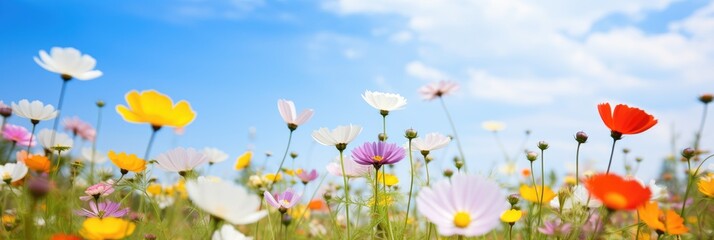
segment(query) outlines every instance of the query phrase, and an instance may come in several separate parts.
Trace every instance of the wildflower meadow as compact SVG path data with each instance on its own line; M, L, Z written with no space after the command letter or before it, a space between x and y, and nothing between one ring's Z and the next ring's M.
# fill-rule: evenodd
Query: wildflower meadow
M478 156L467 155L458 127L450 114L447 101L461 87L458 82L445 80L428 83L418 89L403 89L399 91L418 91L424 101L441 105L444 122L450 131L432 132L428 129L405 128L400 135L387 135L387 129L397 124L391 120L409 105L407 99L398 92L363 91L361 97L372 110L364 113L381 122L381 131L368 132L358 123L336 122L329 126L310 129L304 127L314 116L325 113L286 99L275 99L275 116L253 116L259 118L281 117L284 124L274 127L282 130L287 140L283 150L264 154L249 150L236 157L216 148L177 147L157 154L152 147L160 133L189 126L201 110L192 108L191 99L176 100L156 89L129 90L116 106L100 100L94 103L95 119L80 119L63 112L66 89L87 81L99 81L103 74L93 56L71 47L53 47L48 51L42 49L34 59L40 71L48 71L60 84L58 101L46 102L33 99L4 99L0 104L2 119L1 165L2 239L411 239L711 239L714 235L714 167L708 143L700 140L706 133L706 115L713 94L705 93L691 98L691 105L701 105L700 124L689 147L678 149L679 154L663 161L674 171L665 171L658 179L646 182L636 177L642 159L627 164L621 159L618 144L624 141L648 141L635 136L660 123L660 119L645 109L615 102L604 102L589 107L602 119L601 131L609 134L610 150L601 152L600 171L582 170L580 154L592 141L585 131L573 132L571 141L573 172L559 175L551 171L549 140L526 141L516 159L506 158L504 162L519 161L526 164L517 181L505 181L496 174L474 170L479 163ZM146 138L130 140L147 144L144 152L126 152L122 146L110 146L106 153L97 149L96 144L106 128L145 128ZM336 158L323 168L308 169L294 163L299 154L291 148L296 141L314 141L322 150L331 152ZM231 175L212 175L210 170L216 163L234 161ZM506 127L501 121L483 122L483 128L496 135ZM119 116L126 124L121 126L102 125L102 116ZM311 138L301 139L294 136L297 131L310 132ZM429 166L435 161L445 162L446 171ZM371 141L361 142L354 140L361 135L373 136ZM450 145L456 148L450 155L438 154ZM271 165L261 164L261 159L273 156ZM623 172L612 165L626 165Z

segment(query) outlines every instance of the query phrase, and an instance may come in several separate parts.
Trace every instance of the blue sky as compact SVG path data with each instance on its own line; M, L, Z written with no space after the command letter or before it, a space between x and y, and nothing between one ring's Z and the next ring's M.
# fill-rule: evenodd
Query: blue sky
M388 126L391 140L402 143L402 130L412 127L422 133L451 131L438 103L421 100L416 92L420 85L446 78L462 84L461 92L446 98L475 171L490 173L502 158L492 135L479 127L484 120L504 121L509 127L500 135L511 153L519 146L525 129L534 131L527 146L533 150L538 139L552 143L545 164L564 173L574 154L573 134L582 129L592 136L582 155L604 170L611 141L594 108L598 102L628 103L646 109L661 120L651 131L621 141L619 146L632 148L632 156L643 156L648 163L641 176L646 179L653 177L664 156L669 154L673 125L679 150L690 142L702 109L695 99L699 94L714 91L711 77L714 60L714 3L707 1L606 1L596 3L551 0L537 3L526 1L331 0L319 1L204 0L146 1L0 1L0 70L5 90L0 100L11 102L26 98L56 104L61 80L33 63L32 57L54 46L73 47L96 58L104 76L91 81L73 81L69 84L63 116L77 116L92 123L96 120L94 102L100 98L108 103L99 139L99 149L134 152L143 155L150 127L123 122L113 109L129 90L157 89L177 100L188 100L199 115L180 137L167 130L160 131L152 156L177 146L201 148L212 145L230 153L231 159L217 167L222 174L231 174L232 161L252 143L259 155L268 150L280 156L289 133L277 112L276 103L281 97L295 101L298 109L315 108L315 118L297 130L292 150L301 153L297 165L321 169L334 156L334 149L316 145L309 135L314 129L354 123L366 127L356 143L373 140L381 128L379 114L362 101L360 94L366 90L396 92L408 98L407 108L389 115ZM446 159L433 165L438 171L450 165ZM254 141L249 140L248 128L257 129ZM29 125L15 116L9 122ZM455 146L449 147L446 157L455 155ZM708 143L706 130L703 143Z

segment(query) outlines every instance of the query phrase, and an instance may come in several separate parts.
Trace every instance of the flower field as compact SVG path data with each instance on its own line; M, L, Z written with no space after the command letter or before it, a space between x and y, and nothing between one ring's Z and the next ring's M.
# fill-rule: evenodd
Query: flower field
M305 125L320 110L306 109L290 100L277 99L276 115L281 117L287 144L274 157L275 165L258 164L261 154L249 150L233 158L219 148L178 147L159 153L152 152L156 136L169 129L180 130L192 123L201 109L193 109L189 99L176 101L159 90L131 90L112 107L99 100L94 104L98 117L91 122L63 113L68 83L94 80L102 76L93 57L74 48L55 47L48 52L42 49L34 59L40 71L53 73L61 83L58 102L44 102L33 99L1 99L2 139L0 143L2 223L0 239L389 239L714 239L714 167L709 143L701 141L705 131L707 109L712 100L712 94L693 95L692 104L701 104L701 122L690 146L677 150L680 155L665 160L669 170L647 183L635 177L641 160L622 171L614 170L613 163L621 166L623 160L615 156L621 141L644 141L648 139L628 137L645 132L660 123L660 119L644 109L613 102L604 102L591 107L602 119L601 131L609 133L611 147L599 163L604 171L586 171L581 168L580 152L592 141L585 131L574 132L572 140L574 173L548 175L554 167L547 157L550 145L546 139L524 147L519 159L504 159L528 164L517 181L503 181L494 174L474 171L478 156L468 156L445 100L461 89L458 82L440 81L429 83L417 90L424 100L441 106L450 132L431 132L427 129L404 129L402 136L387 135L387 128L392 126L391 117L407 106L407 99L398 93L366 91L360 96L383 125L380 132L366 132L359 123L340 123L315 129L306 129ZM114 114L134 127L147 129L146 138L133 140L147 143L144 152L124 152L121 146L111 146L106 153L97 150L96 140L102 137L102 129L126 126L102 126L102 114ZM303 169L285 161L298 156L291 149L297 131L309 132L317 147L335 153L336 159L323 168ZM211 175L209 170L213 164L234 160L232 175ZM496 134L504 128L503 122L490 121L483 124L485 129ZM447 170L429 168L433 161L447 162ZM445 157L440 152L452 145L458 151ZM358 142L356 138L364 134L375 137L372 141ZM396 168L407 173L398 174Z

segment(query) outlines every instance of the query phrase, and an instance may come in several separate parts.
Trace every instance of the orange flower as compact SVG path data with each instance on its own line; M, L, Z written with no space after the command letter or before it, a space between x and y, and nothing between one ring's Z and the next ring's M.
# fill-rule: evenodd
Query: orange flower
M46 156L35 154L28 154L26 150L22 150L16 154L17 162L23 162L30 169L40 172L44 172L48 173L50 169L51 164L49 160Z
M319 199L315 199L311 201L310 201L308 205L308 208L313 211L323 211L327 210L327 206L324 200Z
M605 125L612 131L613 137L618 139L623 134L637 134L646 131L657 123L657 120L651 115L640 109L621 104L616 105L613 113L609 103L602 103L598 105L599 114Z
M658 202L651 201L644 204L644 205L637 208L638 213L641 220L647 224L650 228L673 235L677 235L687 233L688 229L684 225L684 219L677 214L677 213L670 209L665 212L658 208Z
M146 168L146 161L142 159L137 157L136 154L127 154L123 152L118 153L118 154L113 151L109 151L108 154L109 159L118 167L122 170L122 174L125 174L129 171L136 172L136 173L144 171Z
M531 171L527 168L523 168L525 169L522 169L521 173L523 177L529 177L531 173Z
M598 199L607 207L612 210L632 210L644 204L650 199L651 193L650 189L646 187L634 180L626 180L619 176L611 174L597 174L586 180L585 185L588 190L594 197Z

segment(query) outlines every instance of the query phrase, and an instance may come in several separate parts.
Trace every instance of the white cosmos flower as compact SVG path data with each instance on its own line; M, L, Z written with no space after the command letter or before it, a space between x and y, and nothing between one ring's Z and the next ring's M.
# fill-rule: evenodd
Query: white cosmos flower
M156 157L157 166L162 169L169 172L176 172L189 171L204 163L208 162L208 158L202 153L192 148L185 148L179 147L164 153Z
M351 156L347 155L343 159L345 167L345 172L348 177L363 177L368 175L372 169L373 169L371 165L362 165L354 161ZM330 163L326 166L326 170L331 174L335 176L343 176L339 158L339 155L334 161Z
M361 126L353 125L347 125L343 126L339 126L331 131L326 128L321 128L317 130L312 132L312 137L319 143L326 146L334 146L338 144L347 144L354 140L356 137L362 130Z
M412 149L419 151L431 151L442 148L449 144L451 140L451 138L439 133L428 133L424 138L419 137L412 140Z
M268 212L265 210L258 211L261 202L257 195L248 192L244 187L236 185L227 181L216 182L208 181L201 182L195 181L187 181L186 188L189 198L195 205L213 216L226 221L234 225L249 224L256 222L266 216Z
M228 224L224 224L221 228L215 231L212 236L211 240L249 240L254 239L251 237L246 237L244 234L237 230L232 226Z
M13 113L18 116L32 120L41 121L54 119L58 113L52 105L44 105L41 101L37 100L30 102L26 99L24 99L19 101L19 103L12 102L12 107Z
M81 54L81 52L74 48L67 48L53 47L49 54L43 50L39 51L40 58L34 57L35 62L43 68L48 71L64 75L67 75L80 80L91 80L101 76L102 72L98 70L94 70L97 61L89 55L85 54Z
M655 180L653 178L651 181L650 179L648 186L651 191L652 194L650 200L653 201L664 200L668 198L669 194L666 186L656 184Z
M105 163L107 159L108 159L106 154L105 153L98 150L94 151L94 155L92 158L92 149L88 147L83 147L85 148L82 148L80 153L83 159L88 162L93 162L97 164Z
M6 184L5 180L9 178L11 183L23 179L28 172L28 168L24 163L20 162L16 163L7 163L4 165L0 165L0 179L1 184Z
M488 131L495 132L501 131L505 129L506 128L506 124L502 122L498 121L484 121L482 124L482 128L483 128Z
M219 182L224 181L220 178L215 176L199 176L197 179L198 182Z
M403 108L407 103L406 99L399 94L378 92L366 91L362 96L362 97L369 105L378 110L389 111L398 110Z
M579 207L586 206L590 208L598 208L603 204L598 200L589 196L589 193L582 183L581 185L574 186L572 194L564 201L562 209L567 210L573 209L573 207ZM560 209L560 203L557 197L550 201L551 208Z
M217 163L225 161L228 157L228 154L227 154L219 149L215 148L207 147L203 149L203 153L208 159L209 163Z
M280 99L278 101L278 109L281 116L285 122L289 125L293 124L297 126L301 125L308 121L312 116L314 112L312 109L307 109L300 113L300 115L297 115L295 106L293 102L288 100Z
M45 149L51 150L54 152L57 152L53 149L57 147L69 148L73 148L73 139L69 135L64 133L56 132L50 129L41 129L37 136L40 143ZM64 155L70 153L67 150L63 150L62 153ZM54 142L52 138L54 134Z
M499 172L505 175L511 176L512 175L516 172L517 168L517 166L515 162L507 162L499 166Z

